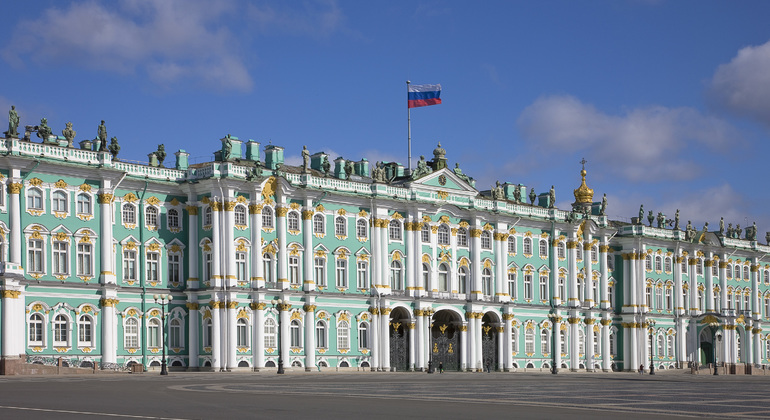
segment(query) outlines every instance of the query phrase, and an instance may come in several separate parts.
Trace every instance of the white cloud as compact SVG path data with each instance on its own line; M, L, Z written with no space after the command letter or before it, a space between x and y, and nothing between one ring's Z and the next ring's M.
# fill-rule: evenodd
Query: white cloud
M279 31L296 35L327 36L341 29L345 18L336 0L320 0L318 1L310 1L301 3L303 8L289 7L282 7L281 3L275 4L267 4L263 2L256 4L250 4L247 9L247 16L257 27L261 32L266 33Z
M517 122L523 137L536 149L541 148L551 153L572 153L580 151L606 162L614 172L630 180L670 180L687 179L697 175L698 165L688 157L688 148L705 146L713 148L735 141L738 137L735 129L723 120L703 115L692 107L670 108L659 106L652 106L628 110L623 115L611 115L604 113L572 96L547 96L538 99L523 111Z
M188 80L209 88L220 90L250 91L253 82L238 52L238 40L228 29L221 18L232 11L230 2L125 0L114 9L107 3L86 2L73 4L61 9L54 7L43 11L38 19L20 22L11 41L2 51L2 57L11 64L22 66L27 59L44 66L54 63L65 66L75 65L121 73L146 72L150 79L163 88L177 82Z
M710 82L708 92L710 98L716 105L729 111L734 114L755 119L769 127L770 127L770 40L764 44L757 46L750 46L740 49L738 53L730 62L719 66Z

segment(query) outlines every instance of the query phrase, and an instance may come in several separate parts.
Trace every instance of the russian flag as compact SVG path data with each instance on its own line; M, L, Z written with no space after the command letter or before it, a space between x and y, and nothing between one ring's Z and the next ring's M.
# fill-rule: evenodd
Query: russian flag
M441 104L440 94L441 92L441 84L435 84L411 85L408 86L408 108L411 108Z

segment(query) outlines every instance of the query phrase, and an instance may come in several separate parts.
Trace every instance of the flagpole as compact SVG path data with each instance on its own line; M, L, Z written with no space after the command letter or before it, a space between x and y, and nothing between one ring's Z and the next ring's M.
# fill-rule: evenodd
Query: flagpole
M407 175L411 175L411 117L410 108L408 102L408 157L408 166ZM409 94L409 87L410 81L408 80L406 81L407 87L407 99Z

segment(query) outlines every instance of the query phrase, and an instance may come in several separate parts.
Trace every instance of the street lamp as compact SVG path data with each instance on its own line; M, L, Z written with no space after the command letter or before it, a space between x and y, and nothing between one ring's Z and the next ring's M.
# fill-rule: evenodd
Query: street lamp
M557 348L558 344L556 338L558 335L557 324L561 317L557 314L552 312L548 314L548 318L551 320L551 324L553 329L553 336L551 340L552 344L552 351L553 359L551 369L551 374L558 374L557 358L556 351L561 350Z
M654 329L653 329L656 323L654 320L648 320L649 331L650 343L650 375L654 375L654 364L653 360L654 340Z
M277 339L278 357L278 367L277 374L285 374L284 370L282 357L281 340L280 333L281 329L280 314L281 313L284 301L280 299L273 299L271 302L273 306L278 308L279 312L278 330L276 335Z
M718 376L717 359L717 337L716 333L718 330L719 324L718 320L715 319L707 324L710 329L712 333L713 341L712 349L713 353L714 367L714 375Z
M162 294L160 295L156 294L153 296L156 304L160 303L162 310L162 318L161 316L162 324L162 329L161 333L162 337L162 359L161 370L160 375L168 375L167 367L166 354L166 342L165 313L166 305L170 305L172 298L171 294Z

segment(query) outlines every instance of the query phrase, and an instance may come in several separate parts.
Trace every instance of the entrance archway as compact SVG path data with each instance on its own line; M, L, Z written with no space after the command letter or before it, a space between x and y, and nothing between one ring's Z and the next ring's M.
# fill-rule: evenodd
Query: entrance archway
M398 371L409 371L409 340L407 331L409 331L408 324L410 320L409 312L404 307L397 307L391 311L390 316L389 329L390 351L390 363L391 369Z
M497 328L500 324L498 319L487 311L482 318L482 349L483 369L496 370L498 369L498 339Z
M713 342L714 342L712 333L710 332L708 328L703 328L699 335L699 345L700 349L699 354L699 361L701 365L706 365L713 362L714 350Z
M433 366L438 369L440 363L445 370L459 371L461 369L460 350L461 343L460 336L460 328L462 321L458 314L449 310L442 310L435 312L432 318L430 353Z

